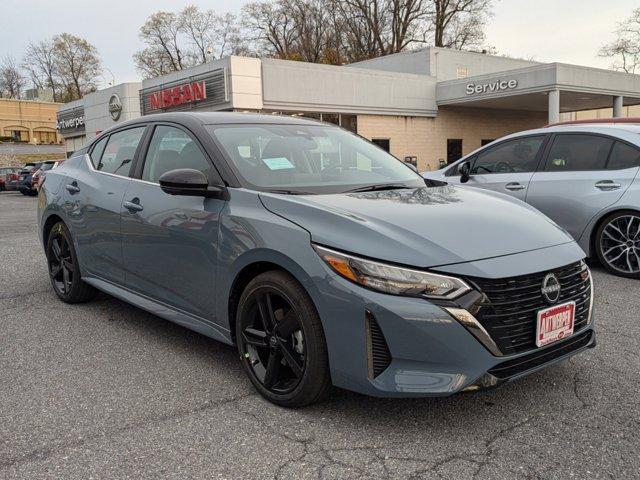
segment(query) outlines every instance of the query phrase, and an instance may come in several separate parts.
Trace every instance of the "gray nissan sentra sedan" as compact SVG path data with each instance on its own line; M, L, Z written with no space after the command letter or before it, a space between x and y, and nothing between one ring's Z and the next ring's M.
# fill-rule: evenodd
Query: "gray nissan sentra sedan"
M495 386L556 363L594 345L592 280L581 249L566 232L528 205L512 197L426 180L375 145L336 126L296 118L230 113L179 113L148 116L119 125L101 134L58 168L47 172L39 196L39 229L46 252L51 282L56 294L65 302L86 302L97 289L235 347L249 379L264 397L282 406L302 406L318 400L333 385L371 395L396 397L445 395Z

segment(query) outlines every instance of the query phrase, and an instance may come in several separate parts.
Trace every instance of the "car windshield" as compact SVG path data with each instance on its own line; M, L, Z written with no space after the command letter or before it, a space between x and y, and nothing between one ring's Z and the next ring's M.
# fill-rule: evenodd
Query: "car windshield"
M54 165L54 162L44 162L40 168L42 171L46 171L52 169Z
M371 187L375 189L390 188L412 188L425 186L424 179L400 161L375 145L355 135L336 127L317 125L246 124L242 125L208 126L211 133L224 150L235 172L246 186L254 189L287 193L336 193Z

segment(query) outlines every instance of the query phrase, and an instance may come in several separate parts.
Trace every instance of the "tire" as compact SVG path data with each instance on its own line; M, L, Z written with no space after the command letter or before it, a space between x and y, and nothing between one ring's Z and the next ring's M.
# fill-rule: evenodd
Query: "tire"
M597 230L594 240L594 246L598 259L603 267L612 274L622 277L640 279L640 212L629 210L613 212L603 220Z
M328 391L331 385L326 342L320 318L310 297L303 287L290 275L281 271L269 271L259 275L249 283L240 297L236 318L236 344L242 365L254 386L263 397L277 405L292 408L305 406L319 401ZM265 318L272 326L266 327Z
M28 195L28 192L22 189L21 188L20 193L26 196Z
M79 265L70 232L64 223L58 222L52 228L47 239L46 250L47 263L51 284L58 297L66 303L80 303L88 301L94 297L96 290L81 279Z

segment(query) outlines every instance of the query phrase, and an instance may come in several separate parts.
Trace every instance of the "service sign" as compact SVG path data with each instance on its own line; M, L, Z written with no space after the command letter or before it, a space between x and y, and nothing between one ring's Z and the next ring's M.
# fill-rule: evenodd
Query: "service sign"
M164 89L150 94L150 106L152 110L165 109L184 104L203 101L207 98L206 85L205 81L198 81Z
M489 93L498 92L515 89L518 87L518 82L516 79L504 80L499 79L497 80L482 84L471 83L467 84L465 93L468 95L475 95Z

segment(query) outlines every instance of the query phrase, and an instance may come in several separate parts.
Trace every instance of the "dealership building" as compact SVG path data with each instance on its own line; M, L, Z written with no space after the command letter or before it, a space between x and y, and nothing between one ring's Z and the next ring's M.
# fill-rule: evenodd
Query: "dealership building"
M420 170L433 169L452 161L499 137L513 132L542 126L578 112L610 108L613 116L628 115L635 105L640 105L640 76L600 69L557 63L544 63L441 48L429 47L342 66L333 66L291 61L233 56L134 84L119 85L87 96L77 104L66 104L59 112L59 121L67 115L78 115L82 107L85 124L82 133L86 141L108 126L135 116L170 111L236 111L305 116L340 125L373 141L401 159L415 162ZM110 102L115 90L123 108L117 120L112 117ZM68 140L68 151L77 149L76 142ZM68 139L79 132L60 131Z

